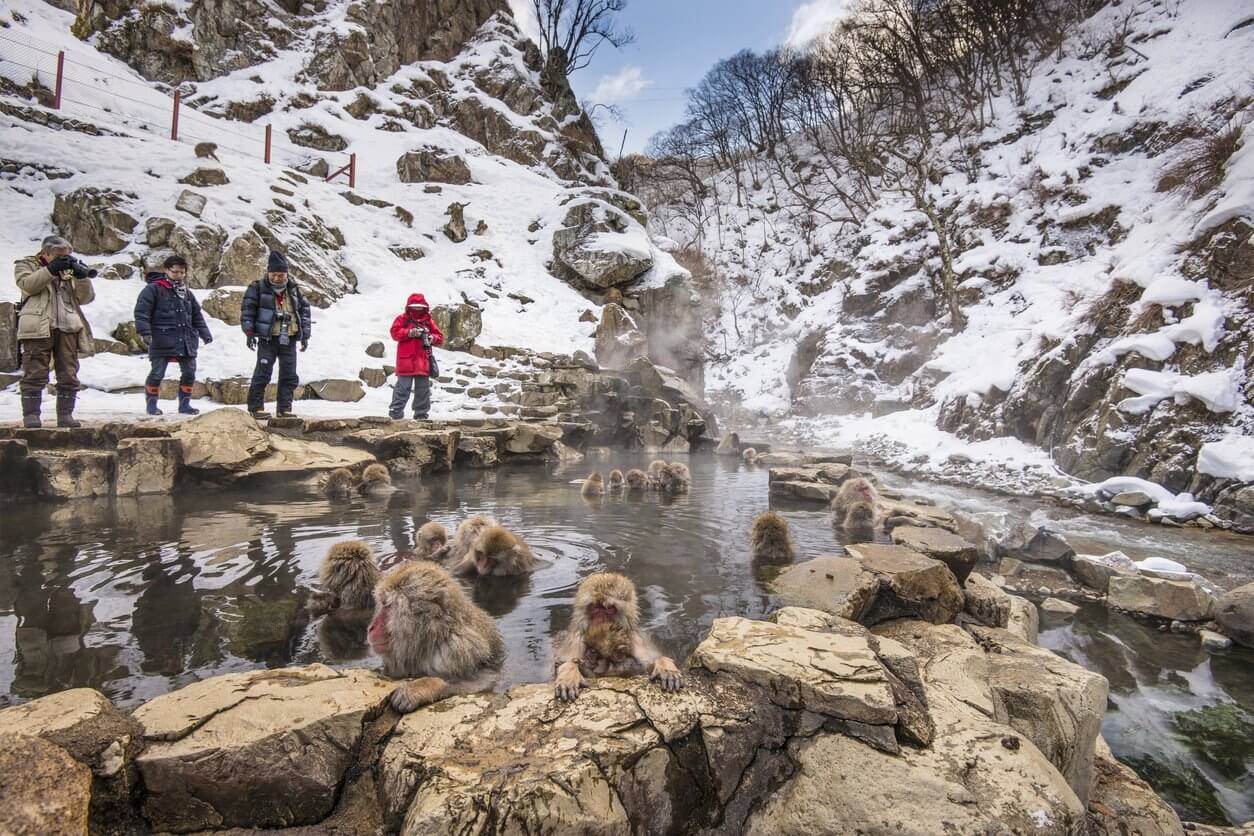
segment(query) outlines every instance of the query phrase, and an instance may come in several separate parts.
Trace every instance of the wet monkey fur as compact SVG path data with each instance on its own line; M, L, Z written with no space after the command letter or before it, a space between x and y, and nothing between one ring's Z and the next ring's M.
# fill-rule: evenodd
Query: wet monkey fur
M791 563L796 557L796 548L791 536L787 521L777 513L767 511L757 516L752 523L750 537L753 559L767 563Z

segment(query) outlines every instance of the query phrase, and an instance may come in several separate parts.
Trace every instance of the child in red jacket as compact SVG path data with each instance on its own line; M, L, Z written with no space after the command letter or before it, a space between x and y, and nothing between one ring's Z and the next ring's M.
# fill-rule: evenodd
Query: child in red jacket
M390 417L395 420L401 419L411 392L413 392L413 410L415 419L428 419L430 406L430 378L435 372L435 363L431 347L442 345L444 341L443 334L430 315L429 307L423 294L415 293L409 296L405 311L394 320L391 329L391 337L397 341L396 383L389 411Z

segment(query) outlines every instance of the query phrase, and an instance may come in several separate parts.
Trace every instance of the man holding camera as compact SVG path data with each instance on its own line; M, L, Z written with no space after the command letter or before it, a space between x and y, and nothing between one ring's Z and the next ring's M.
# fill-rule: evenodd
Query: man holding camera
M247 407L250 415L259 420L269 419L270 415L263 410L265 390L271 379L276 360L279 368L277 400L277 416L291 417L294 392L299 382L296 367L296 346L299 342L301 352L307 350L311 331L310 307L298 287L288 276L289 264L283 255L273 251L269 254L266 278L253 282L246 291L241 307L241 324L249 349L257 351L257 359L249 389Z
M391 328L391 336L397 343L396 383L389 411L392 420L402 419L405 407L412 391L414 418L421 420L428 418L430 407L430 377L438 375L432 348L443 344L445 338L429 313L429 307L423 294L415 293L409 296L404 313L396 318Z
M57 396L57 426L73 428L82 426L73 416L79 383L78 376L80 351L84 346L81 341L90 337L81 307L91 302L95 295L91 279L98 274L73 256L71 244L59 235L43 238L40 254L15 261L15 281L21 292L17 333L23 375L20 386L24 428L41 427L40 413L43 392L48 383L50 368L55 368Z

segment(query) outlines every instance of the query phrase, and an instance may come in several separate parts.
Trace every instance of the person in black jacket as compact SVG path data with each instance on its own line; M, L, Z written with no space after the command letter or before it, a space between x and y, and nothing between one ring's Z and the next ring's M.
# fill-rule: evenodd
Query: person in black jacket
M253 282L246 291L241 310L241 324L250 350L256 350L258 355L248 394L248 411L255 419L267 419L271 416L263 410L265 389L271 379L276 359L279 367L277 402L278 417L290 417L294 391L299 382L296 367L296 343L300 344L300 351L307 351L311 330L310 306L296 284L288 278L289 265L284 256L274 251L269 254L266 277Z
M145 384L146 407L148 415L162 415L158 405L159 389L170 360L177 360L180 367L178 413L194 415L200 412L191 406L199 342L211 343L213 338L204 317L199 302L186 287L187 261L179 256L169 256L163 263L163 270L147 273L147 285L140 293L134 311L136 330L148 345L151 369Z

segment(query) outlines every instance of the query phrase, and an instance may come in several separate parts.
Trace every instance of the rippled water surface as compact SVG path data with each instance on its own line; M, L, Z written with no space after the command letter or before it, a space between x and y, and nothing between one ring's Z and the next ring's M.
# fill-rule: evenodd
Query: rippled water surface
M305 607L322 554L336 540L354 537L370 541L384 562L410 548L416 528L431 519L452 528L467 515L488 512L524 536L544 563L530 578L478 582L472 596L497 619L508 645L504 685L545 680L551 677L550 639L567 621L575 587L584 576L603 568L627 573L639 587L644 624L669 654L684 658L719 615L763 616L775 606L748 554L747 533L751 518L768 507L785 514L803 556L831 553L840 545L820 505L769 502L766 471L715 458L692 458L693 492L670 500L653 495L584 501L572 481L597 468L644 466L648 457L622 455L563 470L536 466L430 476L397 484L402 490L389 498L332 503L316 495L291 492L168 497L6 508L0 515L0 706L72 687L96 687L125 707L213 674L268 666L322 662L340 666L378 667L363 641L365 624L307 617ZM1112 698L1104 731L1113 748L1192 818L1213 821L1254 817L1250 743L1238 745L1254 711L1254 654L1208 657L1194 636L1166 635L1098 606L1085 608L1074 622L1044 627L1042 642L1110 678ZM1163 554L1222 573L1221 585L1232 586L1254 569L1254 543L1096 518L1062 516L1057 526L1097 550L1151 551L1160 533ZM995 525L1011 517L1043 518L1050 508L968 491L892 479L892 486L931 496Z

